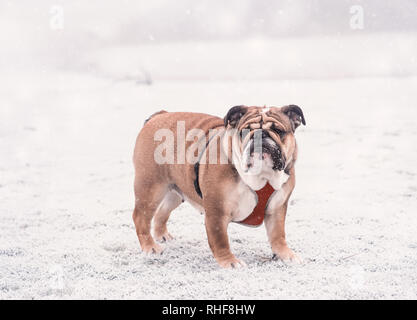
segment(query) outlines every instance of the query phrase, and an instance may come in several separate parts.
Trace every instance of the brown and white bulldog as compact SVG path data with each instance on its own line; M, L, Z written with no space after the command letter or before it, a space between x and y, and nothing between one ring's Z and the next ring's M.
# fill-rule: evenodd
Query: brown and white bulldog
M287 245L285 235L285 219L289 198L295 185L295 172L294 165L297 158L297 146L294 134L297 127L306 123L301 108L295 105L290 105L279 108L236 106L230 109L224 119L205 114L161 111L151 116L145 123L137 138L134 154L135 178L134 186L135 198L135 206L133 218L142 250L147 253L162 253L162 247L153 240L167 241L173 238L167 229L166 225L171 212L186 200L205 215L205 224L209 244L215 258L221 267L237 267L246 265L234 256L230 249L227 230L229 222L237 222L249 225L261 225L264 219L269 242L272 248L273 256L286 261L301 261ZM153 219L153 237L151 233L151 223Z

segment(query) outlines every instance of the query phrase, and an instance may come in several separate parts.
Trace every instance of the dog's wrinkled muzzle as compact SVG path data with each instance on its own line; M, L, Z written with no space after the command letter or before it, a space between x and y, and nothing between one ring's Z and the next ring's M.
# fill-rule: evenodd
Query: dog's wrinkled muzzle
M285 166L285 157L281 151L278 145L270 136L266 130L260 130L253 133L252 136L247 143L247 146L244 151L245 159L247 166L248 170L254 166L256 161L263 161L272 166L272 170L283 170Z

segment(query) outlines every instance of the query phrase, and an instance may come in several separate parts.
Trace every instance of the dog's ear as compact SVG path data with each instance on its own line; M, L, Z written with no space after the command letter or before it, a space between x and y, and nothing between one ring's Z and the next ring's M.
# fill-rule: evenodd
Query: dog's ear
M296 105L289 105L281 108L281 111L288 116L290 120L292 125L293 131L301 124L306 125L306 122L303 113L302 109L298 106Z
M224 118L224 124L226 128L229 124L234 128L235 127L236 127L239 121L242 117L247 111L247 107L242 105L238 105L240 106L235 106L230 109L227 114Z

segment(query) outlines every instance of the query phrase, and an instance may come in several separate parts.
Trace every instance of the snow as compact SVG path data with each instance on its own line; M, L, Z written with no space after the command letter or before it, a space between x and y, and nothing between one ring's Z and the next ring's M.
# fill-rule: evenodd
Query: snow
M129 7L120 8L113 13L111 5L106 6L104 18L75 15L83 6L65 6L66 17L64 31L51 32L43 19L48 15L49 1L43 1L38 16L25 9L22 17L3 19L0 40L11 40L2 53L0 87L0 299L272 299L417 299L417 149L417 85L416 38L413 32L350 33L273 38L261 33L242 38L213 40L159 41L158 35L147 34L148 43L128 43L133 36L128 32L122 42L113 41L124 28L93 28L109 18L115 26ZM303 265L287 265L280 261L270 261L271 253L264 228L248 228L234 223L228 227L232 251L249 266L245 269L223 270L218 267L208 246L203 217L188 204L182 204L172 215L167 228L177 238L166 245L162 256L145 256L141 253L131 216L134 204L132 154L136 137L145 119L158 110L206 112L223 117L229 108L239 104L276 106L296 104L302 107L308 125L297 129L299 159L296 165L297 183L289 206L286 226L289 245L304 259ZM227 35L235 35L238 22L227 19L230 10L218 20ZM144 5L143 15L152 16L158 8ZM186 16L196 14L194 8L187 8L185 0L181 9ZM18 10L10 3L1 7L8 13ZM34 23L40 28L27 28Z
M188 82L159 81L150 86L139 85L131 81L118 82L79 73L47 73L35 78L18 77L19 87L12 83L2 85L3 104L0 130L1 172L0 294L0 298L100 298L212 298L216 299L353 298L417 298L416 177L416 94L417 77L322 80L224 82L220 81ZM308 124L297 132L300 155L296 168L297 184L288 212L287 233L290 246L305 259L301 266L285 265L278 261L266 261L271 255L264 228L253 229L231 224L229 231L233 252L249 265L245 270L219 270L208 247L202 216L185 203L172 214L168 229L177 238L168 244L161 257L146 257L141 254L131 217L133 205L133 169L131 157L136 136L146 116L162 107L169 110L208 111L222 117L230 106L243 101L248 104L277 105L296 103L303 107Z

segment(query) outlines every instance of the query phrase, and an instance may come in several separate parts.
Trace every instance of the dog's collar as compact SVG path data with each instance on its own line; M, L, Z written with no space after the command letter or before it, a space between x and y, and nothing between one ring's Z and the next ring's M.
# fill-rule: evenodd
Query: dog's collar
M213 138L217 136L218 135L212 135L214 136L210 137L204 148L200 154L197 161L194 166L195 177L194 184L195 190L199 197L202 199L203 197L200 187L199 180L199 172L200 164L202 157Z
M200 161L199 161L194 165L194 169L195 175L194 184L195 190L199 197L202 198L203 198L199 183L199 173Z

